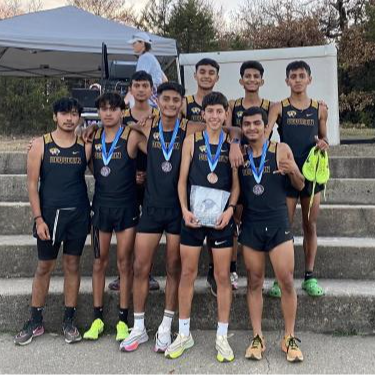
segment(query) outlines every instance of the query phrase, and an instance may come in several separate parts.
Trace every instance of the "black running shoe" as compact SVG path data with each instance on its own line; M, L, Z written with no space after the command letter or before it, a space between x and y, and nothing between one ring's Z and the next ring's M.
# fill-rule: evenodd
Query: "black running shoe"
M73 321L69 319L68 319L64 321L63 326L63 333L65 338L65 342L69 344L72 343L78 342L82 340L82 337L77 328L73 323Z
M23 346L29 344L32 340L35 336L36 337L40 336L44 334L44 326L42 322L38 323L33 322L30 320L25 323L25 324L20 332L16 335L14 339L14 343L17 345Z
M214 276L209 273L207 275L207 285L210 289L211 292L213 296L217 297L217 286L216 281L214 277Z
M155 291L160 289L160 286L158 281L150 274L149 275L149 290L151 291Z

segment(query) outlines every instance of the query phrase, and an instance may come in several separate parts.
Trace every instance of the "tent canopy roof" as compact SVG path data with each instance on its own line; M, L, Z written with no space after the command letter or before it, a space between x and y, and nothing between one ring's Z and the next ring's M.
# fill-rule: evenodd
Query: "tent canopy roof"
M22 15L0 21L0 75L25 76L88 76L95 77L100 76L102 42L106 43L110 60L118 60L135 61L132 45L127 43L139 30L92 14L73 6L66 6L59 8ZM167 63L177 57L177 50L175 40L149 34L153 43L152 51L162 63Z

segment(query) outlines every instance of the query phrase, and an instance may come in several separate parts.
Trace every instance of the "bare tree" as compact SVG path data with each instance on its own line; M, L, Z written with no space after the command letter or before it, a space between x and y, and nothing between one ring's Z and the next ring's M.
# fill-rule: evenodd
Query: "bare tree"
M0 19L4 19L19 15L23 13L19 0L2 0L0 3Z

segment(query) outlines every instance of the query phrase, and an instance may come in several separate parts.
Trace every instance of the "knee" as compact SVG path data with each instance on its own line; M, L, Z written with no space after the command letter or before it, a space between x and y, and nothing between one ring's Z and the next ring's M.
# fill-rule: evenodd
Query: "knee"
M185 267L182 267L181 275L181 279L183 279L190 282L194 281L197 276L198 270L188 266L183 266Z
M229 270L225 269L226 270L217 270L215 267L214 272L214 274L217 285L225 286L230 284L230 275Z
M132 269L132 265L130 259L122 258L117 260L117 266L119 273L125 274L123 273L129 273Z
M106 269L108 265L108 258L99 258L94 260L93 272L96 273L104 272Z
M248 272L247 276L248 288L251 292L256 291L262 290L264 281L264 274L262 273L252 272Z
M178 277L181 273L181 262L179 258L175 258L177 259L169 260L168 261L166 267L166 271L168 276L173 278Z
M134 263L133 269L134 273L134 278L147 278L150 271L150 267L148 267L148 265L138 259L136 259Z
M54 268L55 263L53 262L39 262L37 267L36 274L37 277L45 277L50 276Z
M303 227L304 233L308 235L312 235L316 234L317 226L316 221L309 220L309 221L303 223Z
M278 282L280 286L280 288L283 294L284 293L289 294L294 293L294 287L293 272L288 272L284 274L278 276Z
M64 259L64 265L63 263L64 269L64 271L68 273L72 273L74 274L79 272L79 257L73 257L75 258L68 259Z

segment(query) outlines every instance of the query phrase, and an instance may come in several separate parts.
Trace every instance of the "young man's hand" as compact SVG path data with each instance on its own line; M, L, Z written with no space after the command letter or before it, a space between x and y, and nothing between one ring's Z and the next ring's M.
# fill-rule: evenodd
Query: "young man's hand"
M145 183L146 179L146 172L142 171L137 171L136 174L136 181L137 185L143 185Z
M240 146L238 143L232 143L230 147L230 151L229 156L230 163L232 168L237 168L242 165L244 164L243 154L242 154Z
M196 228L202 227L198 220L191 211L185 210L183 213L183 218L187 227Z
M26 148L27 153L30 151L33 145L33 143L35 139L34 136L29 142Z
M229 207L221 214L216 223L215 229L220 230L224 229L229 223L229 222L233 215L233 208L231 207Z
M319 139L317 135L315 138L316 144L316 146L319 150L324 151L328 150L329 148L329 144L327 140L323 139Z
M50 240L50 235L48 227L46 223L41 218L37 220L36 225L37 234L40 239L44 241L49 240Z
M99 128L98 127L97 125L91 125L84 129L83 128L82 132L81 136L84 142L87 143L92 143L95 131Z
M285 156L278 161L278 169L272 173L276 174L280 174L285 175L293 173L298 168L295 162L291 153L291 151L288 151Z

